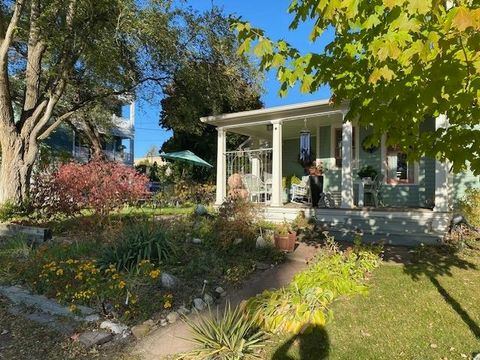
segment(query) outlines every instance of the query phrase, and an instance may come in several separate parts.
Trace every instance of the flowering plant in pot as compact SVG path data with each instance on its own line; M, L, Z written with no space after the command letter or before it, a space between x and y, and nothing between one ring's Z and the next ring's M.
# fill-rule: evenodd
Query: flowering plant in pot
M280 250L290 252L294 250L297 237L297 235L290 224L286 222L284 222L276 226L274 230L274 239L275 247Z

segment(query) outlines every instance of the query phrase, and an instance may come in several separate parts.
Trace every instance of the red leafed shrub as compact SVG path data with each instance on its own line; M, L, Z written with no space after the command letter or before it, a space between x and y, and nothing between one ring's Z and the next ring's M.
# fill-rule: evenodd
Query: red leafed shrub
M73 162L61 165L56 172L39 174L35 179L32 194L33 206L49 217L60 213L70 217L83 209L90 209L100 215L106 215L113 209L126 203L131 203L146 196L148 178L130 167L114 162L99 159L95 159L86 164L81 164Z

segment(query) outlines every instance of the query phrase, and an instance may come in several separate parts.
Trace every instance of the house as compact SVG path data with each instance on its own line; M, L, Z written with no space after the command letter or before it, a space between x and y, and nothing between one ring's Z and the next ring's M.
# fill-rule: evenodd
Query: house
M112 114L111 125L108 129L99 128L98 130L102 138L102 145L103 151L107 159L120 162L130 166L134 165L135 116L135 102L131 100L120 104L115 114ZM45 142L55 153L70 157L80 162L86 162L92 157L92 152L85 134L85 125L80 122L74 122L71 124L62 124ZM128 117L124 116L123 111L128 112Z
M201 118L202 122L218 127L218 137L216 206L222 204L229 190L227 180L234 174L239 174L243 179L257 178L256 188L248 193L251 200L259 203L262 213L267 219L275 221L290 220L296 217L300 211L322 223L327 224L337 237L349 239L360 230L374 240L382 239L392 243L434 243L441 239L448 229L453 205L463 196L466 187L480 186L480 179L469 172L454 174L449 172L450 164L426 157L417 162L408 162L405 154L394 147L386 147L386 135L382 136L381 147L368 149L361 145L371 132L369 128L361 128L354 122L344 122L349 104L334 108L327 99L311 102ZM323 163L325 170L323 176L323 191L334 199L332 208L314 208L306 204L296 204L288 203L285 190L285 178L294 175L301 177L305 170L299 163L300 139L302 133L308 136L315 163ZM364 193L365 184L357 175L359 169L368 164L380 173L379 192L383 199L383 207L365 206L367 198ZM251 137L253 145L248 149L226 151L226 136L229 132ZM432 128L446 126L446 118L440 117L427 124Z

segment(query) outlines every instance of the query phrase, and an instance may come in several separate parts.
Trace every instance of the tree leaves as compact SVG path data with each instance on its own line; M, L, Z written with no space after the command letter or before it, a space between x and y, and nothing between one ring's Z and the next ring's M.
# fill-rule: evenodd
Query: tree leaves
M475 173L480 174L480 147L467 150L463 147L450 144L479 144L480 134L480 5L477 1L462 0L447 8L445 2L428 0L293 0L289 9L295 20L291 27L296 29L302 21L311 26L309 37L312 42L322 38L323 30L330 28L336 29L335 38L327 43L324 51L302 54L284 41L265 43L263 32L256 29L239 33L239 40L263 41L256 44L255 48L263 69L277 68L283 96L293 86L299 83L301 91L314 93L323 85L329 85L335 95L334 101L338 103L344 100L350 100L350 111L347 118L358 118L360 123L366 126L373 126L375 133L390 132L392 136L412 158L419 158L424 155L435 157L438 153L454 162L454 169L463 169L467 160ZM443 134L431 134L430 118L444 113L448 115L452 130Z

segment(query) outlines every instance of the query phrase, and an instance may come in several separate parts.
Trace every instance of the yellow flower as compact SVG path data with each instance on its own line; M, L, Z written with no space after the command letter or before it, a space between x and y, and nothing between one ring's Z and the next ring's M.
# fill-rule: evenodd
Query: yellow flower
M150 270L149 276L153 279L158 278L160 274L160 270L152 270L151 272Z
M74 304L70 304L69 307L69 311L71 312L75 312L77 310L77 306Z
M59 268L56 272L56 275L59 276L63 275L64 273L63 269Z
M80 272L76 275L75 274L75 279L78 280L82 280L83 278L83 274L84 273Z
M66 264L70 264L69 265L74 263L74 260L72 259L68 259L67 261L66 259Z
M112 279L115 280L119 278L119 274L115 273L117 274L114 274L112 275Z
M119 288L122 289L126 286L126 282L122 280L122 281L119 282L118 285Z

